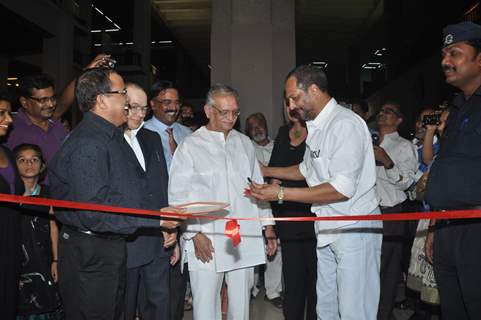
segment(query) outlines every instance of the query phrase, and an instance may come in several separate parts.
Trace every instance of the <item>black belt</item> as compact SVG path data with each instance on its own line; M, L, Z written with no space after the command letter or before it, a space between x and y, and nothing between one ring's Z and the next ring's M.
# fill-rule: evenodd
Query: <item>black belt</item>
M481 223L481 218L465 218L461 219L439 219L435 222L437 227L442 227L452 225L464 225L468 224ZM445 209L433 208L432 211L463 210L481 210L481 206L472 206L470 207L457 208L449 209Z
M125 240L127 237L127 235L117 234L108 232L102 233L95 232L87 230L83 230L79 228L71 226L64 226L64 228L66 228L67 233L70 232L74 232L83 235L87 236L92 237L109 240Z

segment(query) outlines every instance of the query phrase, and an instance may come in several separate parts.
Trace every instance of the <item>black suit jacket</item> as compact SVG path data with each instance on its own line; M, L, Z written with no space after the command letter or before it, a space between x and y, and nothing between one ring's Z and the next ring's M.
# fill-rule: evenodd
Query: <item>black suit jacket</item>
M146 209L157 210L168 205L168 173L160 136L156 133L147 129L142 128L138 131L137 136L145 161L146 167L146 171L144 172L130 146L126 143L128 161L135 161L137 164L137 170L145 180L143 186L132 186L132 188L142 187L145 198ZM155 257L169 256L172 250L166 250L163 246L163 238L160 229L150 229L139 229L134 235L130 237L127 243L128 252L127 265L130 268L141 266L151 262Z

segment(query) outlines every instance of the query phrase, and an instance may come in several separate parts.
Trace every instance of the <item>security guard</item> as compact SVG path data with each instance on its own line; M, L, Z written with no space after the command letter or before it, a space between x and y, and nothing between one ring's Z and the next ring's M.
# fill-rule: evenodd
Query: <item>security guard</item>
M453 100L453 105L444 134L440 152L431 170L427 188L426 198L433 210L481 209L481 26L470 22L463 22L445 27L444 33L441 65L447 82L461 91ZM439 287L443 319L478 319L481 315L481 219L468 219L466 220L440 220L436 222L434 234L429 234L426 246L428 257L431 255L434 265L435 277Z

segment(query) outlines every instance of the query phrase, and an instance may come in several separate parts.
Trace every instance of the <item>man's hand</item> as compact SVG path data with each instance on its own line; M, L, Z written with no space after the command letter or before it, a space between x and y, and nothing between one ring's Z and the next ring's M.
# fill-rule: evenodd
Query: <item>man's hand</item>
M107 67L108 65L108 60L112 57L109 55L104 53L100 53L87 65L85 69L97 68L102 67Z
M194 244L195 250L195 254L197 258L198 259L204 263L208 263L209 262L213 259L212 252L214 252L214 249L211 241L208 237L203 234L199 232L192 239Z
M384 167L388 169L393 167L394 165L393 161L392 160L387 153L382 147L378 146L373 146L375 158L375 160L382 163Z
M259 200L266 201L274 201L278 200L278 195L280 188L281 187L277 184L258 184L254 182L250 185L251 195L254 197Z
M51 265L51 274L54 282L57 283L58 281L58 263L57 261L53 261Z
M179 244L176 244L176 245L170 258L170 265L173 266L180 260L180 248Z
M168 248L176 244L177 242L177 231L170 232L166 231L162 231L163 236L164 240L164 245L163 243L164 248Z
M424 248L426 257L429 263L433 264L433 250L434 232L432 231L428 231L425 242L425 246Z
M277 238L276 234L272 225L268 225L265 230L264 232L267 243L266 252L269 257L274 256L276 253L278 244L277 242Z
M184 217L181 216L173 218L167 217L163 217L160 221L160 227L162 227L168 229L173 229L179 226L183 221L187 219L187 217ZM166 207L160 209L160 212L171 213L176 213L180 214L185 213L185 210L174 207Z

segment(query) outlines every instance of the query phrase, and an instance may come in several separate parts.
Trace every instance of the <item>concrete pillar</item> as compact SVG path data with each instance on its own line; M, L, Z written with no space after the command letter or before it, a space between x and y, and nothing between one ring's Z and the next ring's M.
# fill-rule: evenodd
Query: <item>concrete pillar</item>
M221 82L231 85L239 91L242 129L246 117L255 112L263 112L268 120L270 137L275 137L278 128L283 122L283 84L285 76L295 65L295 0L212 0L211 52L211 83Z
M142 74L137 78L140 84L146 88L150 88L151 78L151 37L151 0L136 0L134 3L133 23L134 21L133 34L134 50L141 55L141 64Z

